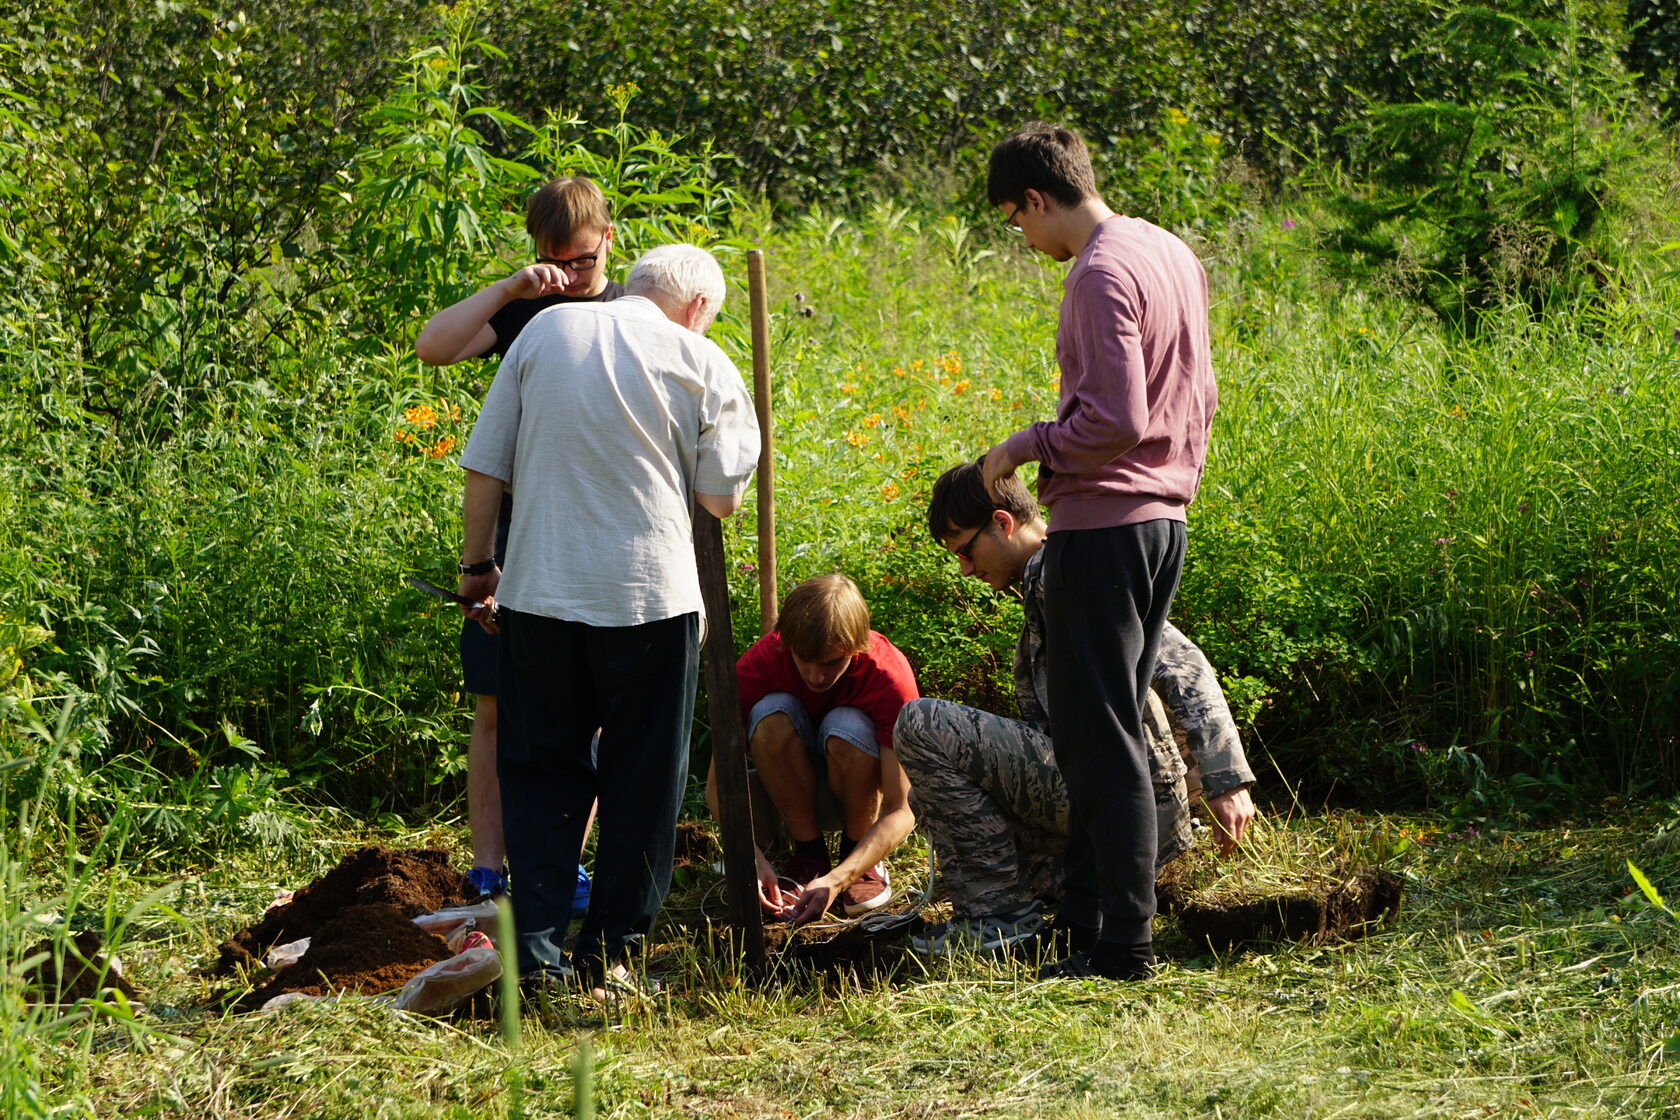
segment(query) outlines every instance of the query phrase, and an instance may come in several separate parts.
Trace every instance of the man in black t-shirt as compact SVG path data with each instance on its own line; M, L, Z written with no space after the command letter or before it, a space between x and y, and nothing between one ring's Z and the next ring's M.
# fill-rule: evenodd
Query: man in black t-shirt
M527 203L526 228L536 248L538 260L431 316L415 341L416 356L430 365L443 366L473 358L504 355L526 325L541 311L561 303L610 301L624 294L623 286L607 278L606 264L614 237L605 197L595 181L579 176L556 179L538 190ZM493 626L464 619L460 643L465 688L476 697L468 760L468 811L474 863L467 877L484 894L499 894L507 889L499 784L496 767L497 711L497 643ZM504 563L512 508L511 495L504 494L497 525L495 562ZM580 866L575 914L586 909L590 882Z

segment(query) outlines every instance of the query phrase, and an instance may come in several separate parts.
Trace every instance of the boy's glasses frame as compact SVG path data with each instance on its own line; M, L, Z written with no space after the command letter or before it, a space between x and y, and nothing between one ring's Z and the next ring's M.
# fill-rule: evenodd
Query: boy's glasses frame
M603 232L596 249L590 253L572 258L559 258L540 256L536 257L536 263L556 266L574 273L581 273L593 270L598 264L601 250L604 246L606 231Z

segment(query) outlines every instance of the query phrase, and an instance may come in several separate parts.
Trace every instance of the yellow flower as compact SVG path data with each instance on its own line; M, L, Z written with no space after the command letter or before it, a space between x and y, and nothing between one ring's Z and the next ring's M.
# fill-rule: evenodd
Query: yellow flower
M881 487L881 494L884 501L890 502L896 499L899 495L899 487L894 482L888 482Z
M422 428L428 428L434 426L437 418L434 409L429 405L420 405L404 409L404 418L407 422Z
M901 366L895 366L892 370L893 375L896 377L902 378L906 376L906 370Z
M871 413L865 418L864 423L867 428L873 428L877 426L881 423L881 416L877 413Z
M861 448L869 442L870 438L867 433L848 430L843 437L849 445L855 448Z
M969 388L969 382L966 378L951 385L951 392L954 394L962 394Z
M438 440L436 444L431 446L426 449L427 456L433 458L440 458L447 454L455 445L455 437L446 435Z
M1182 125L1188 122L1188 118L1183 112L1176 108L1169 108L1165 114L1169 122L1174 125Z
M847 382L839 385L838 387L841 392L847 394L852 394L859 388L855 383Z
M907 481L916 476L918 472L916 467L906 467L900 471L899 477L904 480Z
M987 392L988 399L993 402L997 402L1001 401L1003 395L1000 389L994 387Z

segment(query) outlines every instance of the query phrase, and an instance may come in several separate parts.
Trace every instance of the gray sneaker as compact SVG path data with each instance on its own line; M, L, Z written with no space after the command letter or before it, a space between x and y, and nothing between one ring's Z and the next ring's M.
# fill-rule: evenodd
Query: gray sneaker
M1014 914L954 918L912 938L910 943L915 952L935 957L946 957L964 951L980 955L996 953L1034 938L1044 926L1043 919L1033 907Z

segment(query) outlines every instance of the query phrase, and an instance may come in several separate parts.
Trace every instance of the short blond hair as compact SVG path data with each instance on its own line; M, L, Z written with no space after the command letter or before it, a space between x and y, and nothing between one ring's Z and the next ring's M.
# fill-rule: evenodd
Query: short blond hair
M784 645L796 656L809 661L820 660L838 646L849 654L862 653L868 648L870 633L869 609L857 586L843 574L833 573L805 580L790 591L782 605L777 627Z
M599 185L584 175L556 178L538 189L526 202L526 228L540 253L558 250L580 234L603 234L611 223L606 199Z

